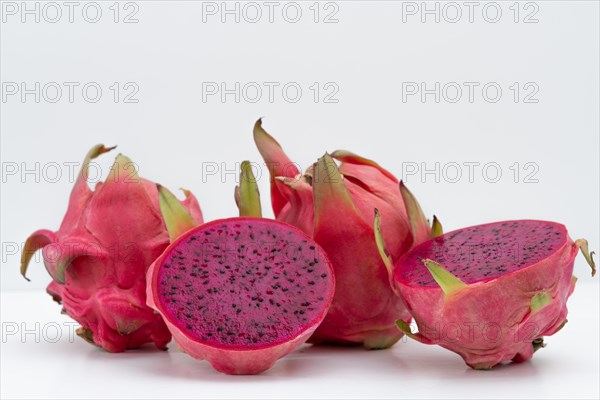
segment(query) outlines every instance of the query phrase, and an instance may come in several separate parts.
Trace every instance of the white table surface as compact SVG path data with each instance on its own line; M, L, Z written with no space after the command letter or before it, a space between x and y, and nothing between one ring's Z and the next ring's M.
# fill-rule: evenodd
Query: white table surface
M208 363L194 360L171 345L168 352L157 351L151 347L119 354L109 354L86 343L77 337L69 340L70 318L59 314L59 308L43 291L1 293L2 340L1 347L1 398L163 398L167 397L184 398L411 398L419 397L480 398L599 398L599 288L596 281L579 285L569 302L569 323L562 331L547 340L548 346L536 353L531 362L501 366L491 371L477 371L467 368L456 354L435 346L427 346L405 339L387 351L368 351L358 348L315 347L307 345L277 362L271 370L259 376L229 376L214 372ZM36 331L35 322L40 322L38 342L33 332L22 338L21 332L11 333L15 328ZM61 337L57 342L57 326L63 326Z

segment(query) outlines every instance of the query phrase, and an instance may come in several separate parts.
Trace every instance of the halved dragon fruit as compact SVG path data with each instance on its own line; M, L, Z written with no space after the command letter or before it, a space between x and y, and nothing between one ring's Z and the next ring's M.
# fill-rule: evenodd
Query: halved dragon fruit
M544 346L543 337L554 334L567 323L566 301L574 289L576 279L573 275L574 259L580 248L595 275L595 265L585 240L572 241L564 225L554 222L531 220L517 220L492 223L470 227L450 232L423 243L400 258L393 268L392 283L403 299L418 325L419 333L412 333L407 322L399 319L398 327L410 337L426 344L438 344L458 354L474 369L488 369L505 361L523 362L532 358L534 351ZM385 252L380 232L376 229L377 240L384 258L389 260ZM376 211L375 227L380 222Z
M147 303L162 315L180 348L195 358L208 360L216 370L229 374L257 374L269 369L277 360L295 349L306 341L325 317L333 297L334 287L334 272L326 254L313 240L297 228L278 221L261 218L258 190L248 162L242 164L241 186L236 189L236 198L240 211L240 217L213 221L196 227L186 211L166 189L160 188L162 210L173 237L178 237L148 270Z

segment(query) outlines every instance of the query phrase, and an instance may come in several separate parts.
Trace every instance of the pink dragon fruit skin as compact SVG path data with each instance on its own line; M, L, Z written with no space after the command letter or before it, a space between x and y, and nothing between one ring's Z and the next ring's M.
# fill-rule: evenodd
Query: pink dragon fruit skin
M416 247L396 262L393 272L393 282L418 325L419 333L411 333L407 320L398 320L398 327L411 337L425 344L437 344L459 354L469 366L475 369L488 369L506 361L523 362L532 358L534 351L544 346L543 337L552 335L562 328L566 322L567 312L566 301L574 289L576 278L572 275L575 256L580 248L595 274L595 265L585 240L572 241L563 225L545 221L522 220L499 222L461 229L435 238Z
M362 344L368 348L385 348L393 345L403 334L396 329L395 322L399 315L407 319L411 318L400 298L395 295L390 285L387 273L374 242L368 239L373 237L373 208L377 207L385 217L382 230L394 245L389 248L392 255L398 258L412 247L430 237L431 229L420 211L409 218L403 195L412 196L404 186L398 191L399 182L393 175L372 161L346 151L336 151L323 157L302 176L298 168L286 155L279 144L263 128L260 119L254 126L254 140L270 172L271 184L271 200L276 219L298 227L311 237L324 248L333 264L336 275L336 291L329 313L309 341L313 343ZM333 158L341 162L338 168Z
M26 241L21 260L21 274L25 276L29 262L36 250L42 248L45 267L53 279L47 288L48 293L58 302L62 303L64 312L82 325L76 332L84 339L110 352L119 352L151 342L161 349L165 348L171 337L161 317L146 306L145 289L145 274L148 267L169 244L169 237L159 209L158 192L154 183L138 177L135 166L126 156L118 155L106 182L97 184L93 192L88 186L87 177L89 164L92 159L112 149L97 144L87 154L71 194L67 212L58 231L40 230L33 233ZM202 222L202 215L196 198L186 190L186 198L182 203L198 223Z

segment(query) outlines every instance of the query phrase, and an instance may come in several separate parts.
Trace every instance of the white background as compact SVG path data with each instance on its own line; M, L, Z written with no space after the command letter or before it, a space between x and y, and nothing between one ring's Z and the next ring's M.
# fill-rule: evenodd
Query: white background
M428 215L437 214L447 230L495 220L526 218L554 220L566 224L573 238L586 237L592 249L599 250L599 7L596 1L564 2L496 2L503 13L497 23L485 21L495 18L495 9L480 1L469 23L469 9L458 1L463 17L451 24L456 9L439 2L440 22L433 15L407 14L413 5L403 2L338 1L332 5L319 4L319 23L315 23L314 2L299 2L303 17L295 24L293 8L284 16L281 1L269 23L268 8L259 2L263 15L259 22L251 23L255 11L240 4L240 22L232 16L202 14L211 5L200 2L136 1L132 7L121 3L117 24L112 1L98 3L103 13L97 24L85 21L81 1L69 23L68 8L59 2L63 18L51 24L56 12L40 3L40 22L20 10L12 16L3 1L0 74L3 85L0 122L2 170L1 213L2 266L0 270L3 321L66 321L42 290L50 280L41 264L31 265L29 284L18 275L19 246L35 228L58 229L73 182L65 163L80 162L88 149L96 143L115 145L138 164L141 175L175 189L182 186L192 190L200 200L206 220L236 215L233 192L241 159L262 162L251 138L254 120L264 116L264 127L277 138L289 155L304 168L325 152L343 148L374 159L407 182ZM96 363L116 375L139 364L167 364L148 373L135 369L140 380L185 383L181 396L258 396L262 395L401 397L406 390L414 396L515 396L513 384L523 388L522 396L598 397L598 281L590 279L587 264L578 256L574 272L580 279L572 303L580 296L568 326L552 340L557 342L525 366L508 366L483 377L465 369L455 355L436 348L401 342L390 352L310 350L291 356L301 360L301 372L280 368L264 377L240 379L240 386L218 384L231 381L208 371L208 366L177 354L144 354L115 356L129 360L120 364L82 343L40 344L2 337L2 396L69 395L62 391L33 392L21 382L39 382L49 369L60 369L63 374L45 385L69 387L64 378L73 370ZM278 82L273 103L264 84L261 100L252 104L253 91L236 102L233 95L202 97L206 82L226 83L229 88L251 82ZM31 89L36 84L79 82L71 104L66 85L61 100L50 103L51 91L36 104L33 96L7 95L6 86L24 83ZM450 103L456 92L442 93L438 104L433 95L403 97L406 82L425 83L429 89L455 81L464 89L460 101ZM139 87L135 103L115 102L110 87L116 81L122 87L130 81ZM92 81L104 90L99 101L93 104L82 97L81 87ZM304 90L295 104L282 97L281 87L292 81ZM502 97L494 103L483 98L482 87L489 81L502 87ZM112 385L89 373L78 380L81 387ZM265 212L270 217L267 170L260 181ZM337 85L336 103L324 103L325 83ZM538 88L536 103L524 103L527 82ZM337 382L343 378L371 389L345 391ZM122 396L143 396L142 392L131 391L123 377L110 375L125 388ZM104 177L116 152L97 159ZM482 171L482 166L495 162L503 176L494 184L495 170ZM471 103L464 82L478 82ZM310 87L316 81L322 89L316 103ZM565 392L541 390L548 383L559 384ZM28 370L41 345L39 369ZM257 382L272 382L280 391L269 392ZM214 382L210 394L201 391L209 375ZM479 162L471 183L467 162ZM137 23L123 23L124 16L134 10ZM324 16L334 10L337 23L323 23ZM517 81L521 90L517 103L510 87ZM153 386L151 396L174 395ZM324 390L299 391L314 382ZM526 162L536 167L528 183ZM56 356L72 361L56 368ZM517 179L511 167L517 161L521 169ZM438 162L439 177L422 172L435 169ZM220 166L217 175L205 173L215 165ZM453 162L463 166L458 180ZM472 381L482 391L464 388ZM538 23L523 22L529 13ZM407 173L415 164L420 171L413 175ZM85 16L94 18L93 8Z

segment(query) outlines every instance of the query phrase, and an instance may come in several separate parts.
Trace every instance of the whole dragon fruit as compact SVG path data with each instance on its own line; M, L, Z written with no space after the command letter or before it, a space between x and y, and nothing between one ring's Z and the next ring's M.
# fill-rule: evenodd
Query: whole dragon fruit
M564 226L554 222L530 220L519 220L492 223L456 230L423 243L406 254L395 263L391 277L395 286L418 325L419 333L412 333L407 320L400 319L397 326L410 337L427 344L437 344L458 354L474 369L487 369L506 361L522 362L531 359L535 351L544 346L543 337L554 334L567 323L566 301L574 289L576 278L572 276L575 257L579 248L592 268L592 277L595 272L595 265L585 240L572 241ZM378 243L384 260L388 260L381 235L377 228L380 217L376 212L375 224Z
M217 371L229 374L258 374L268 369L279 359L295 349L306 341L325 317L334 293L334 275L332 267L324 251L302 231L290 225L270 219L262 218L258 190L249 162L243 162L240 185L236 190L236 198L240 211L240 217L215 220L197 227L187 212L165 188L159 188L160 204L173 242L148 270L147 289L148 304L163 316L179 347L194 358L209 361Z
M165 348L171 337L161 317L146 306L145 285L145 274L148 267L169 244L169 236L160 212L157 189L154 183L138 177L135 166L126 156L118 155L108 177L104 183L98 183L93 192L88 186L87 178L90 161L100 155L113 149L96 144L87 154L71 194L67 212L58 231L38 230L27 239L21 258L21 273L25 277L28 265L35 251L42 248L44 263L53 280L46 289L56 302L62 303L64 312L81 324L76 333L86 340L110 352L119 352L151 342L161 349ZM182 202L197 223L202 223L202 215L196 198L186 190L186 199Z
M372 216L374 207L378 208L385 217L383 231L393 245L389 248L392 255L398 258L412 247L428 239L431 234L431 229L411 193L402 185L399 191L399 181L389 172L374 162L347 151L335 151L331 155L326 154L303 174L286 155L279 144L262 127L262 123L259 119L254 126L254 140L270 172L272 206L277 220L291 224L301 229L325 249L334 266L336 277L336 292L328 314L309 341L313 343L361 344L368 348L386 348L398 341L403 334L396 329L395 322L400 314L405 319L411 318L400 298L395 295L390 285L385 267L372 240L373 234ZM435 220L436 231L441 227ZM334 159L341 162L338 168Z

